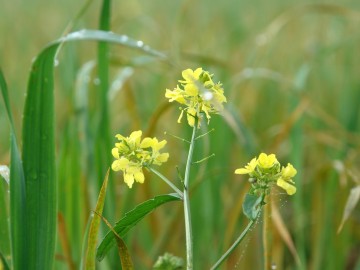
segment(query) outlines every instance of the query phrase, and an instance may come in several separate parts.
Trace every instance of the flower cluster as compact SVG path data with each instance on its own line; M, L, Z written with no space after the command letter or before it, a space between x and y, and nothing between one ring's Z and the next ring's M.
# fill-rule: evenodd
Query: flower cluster
M188 124L193 127L197 119L198 126L200 126L202 115L205 114L209 124L211 113L218 113L223 107L222 103L226 102L226 98L224 95L224 91L221 83L214 83L212 79L213 75L201 68L197 68L195 71L191 69L187 69L182 72L183 80L179 80L180 86L179 85L173 90L166 89L165 97L169 99L169 102L177 101L179 103L183 105L178 121L180 123L184 113L186 111Z
M146 137L141 141L142 131L138 130L131 133L129 137L125 137L119 134L115 136L119 141L112 150L112 156L116 159L111 166L114 171L122 171L124 176L124 182L131 188L134 182L135 181L140 183L144 183L144 176L142 168L153 164L160 165L168 160L169 154L167 153L160 153L160 150L167 144L166 140L159 141L155 138Z
M249 180L252 185L253 190L263 190L267 191L272 183L276 182L277 185L286 191L288 195L293 195L296 191L295 183L292 179L297 173L296 169L289 162L286 167L281 168L279 163L275 155L273 154L268 155L264 153L261 153L258 158L253 158L244 168L240 168L235 171L236 174L247 174L250 176Z

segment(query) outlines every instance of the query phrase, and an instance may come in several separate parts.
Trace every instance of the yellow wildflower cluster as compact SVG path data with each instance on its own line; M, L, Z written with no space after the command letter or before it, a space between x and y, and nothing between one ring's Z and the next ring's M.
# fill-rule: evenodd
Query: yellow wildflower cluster
M184 113L186 111L188 124L193 127L195 124L196 119L199 127L204 112L209 123L211 117L210 113L218 113L223 107L222 103L226 102L226 98L224 95L224 91L221 83L214 83L212 79L213 75L201 68L197 68L196 70L188 69L184 70L182 73L183 80L179 80L180 86L179 85L173 90L166 89L165 97L169 99L169 103L175 101L185 106L181 109L181 113L178 119L178 123L180 123Z
M254 189L261 189L265 190L269 188L270 184L276 182L278 186L285 190L288 195L293 195L296 191L295 183L292 179L297 173L296 169L289 163L284 167L280 168L280 164L274 154L268 155L264 153L261 153L258 158L253 158L244 168L240 168L235 171L236 174L248 174L250 177L249 181L251 182Z
M124 182L131 188L134 182L135 181L140 183L144 183L144 176L142 168L153 164L160 165L168 160L169 154L167 153L160 153L160 150L167 144L166 140L159 141L155 138L146 137L141 141L142 131L138 130L131 133L129 137L125 137L119 134L115 136L119 141L112 150L112 155L116 159L112 164L112 169L115 171L122 171L124 176Z

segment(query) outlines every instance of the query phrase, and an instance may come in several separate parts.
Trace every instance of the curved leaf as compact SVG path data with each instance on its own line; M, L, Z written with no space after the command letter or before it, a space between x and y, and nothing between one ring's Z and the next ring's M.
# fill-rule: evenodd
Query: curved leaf
M178 201L182 200L180 196L175 193L171 193L173 194L169 194L157 196L136 206L134 209L125 214L125 216L119 221L118 221L114 227L114 229L119 236L122 237L132 228L147 215L162 204L173 201ZM105 236L99 246L97 250L97 258L100 262L116 242L116 238L115 234L110 230Z
M66 42L86 40L92 40L112 43L140 50L145 53L165 60L166 56L141 42L122 35L117 35L111 32L95 30L84 30L71 33L48 45L37 57L32 66L29 80L23 120L23 162L25 178L25 185L20 186L15 193L20 193L25 186L25 192L16 204L26 203L26 207L17 207L17 209L25 209L26 214L18 214L12 219L19 223L22 217L26 222L26 227L22 221L20 229L14 229L15 233L22 230L24 237L14 236L21 241L25 241L26 245L22 249L20 245L16 245L16 249L25 254L19 256L14 255L14 258L19 257L19 261L26 262L26 269L52 269L54 257L56 232L57 193L56 188L57 184L55 175L54 100L54 87L53 76L55 56L60 45ZM20 159L13 154L12 157ZM17 165L13 161L11 165ZM13 183L21 183L20 180Z

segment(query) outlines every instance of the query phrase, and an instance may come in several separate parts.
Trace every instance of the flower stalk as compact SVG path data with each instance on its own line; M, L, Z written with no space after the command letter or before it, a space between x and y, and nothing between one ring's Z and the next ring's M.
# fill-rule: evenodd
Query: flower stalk
M184 195L182 191L181 191L167 178L155 169L149 166L145 168L147 168L147 169L155 174L159 177L168 185L183 199Z
M210 270L214 270L219 268L220 266L229 256L242 241L253 226L256 222L257 218L253 219L251 219L247 226L240 235L235 241L232 245L221 257L211 268ZM266 196L265 193L262 193L261 197L261 201L260 205L262 206L264 202L265 196ZM258 216L260 215L261 211L259 211Z
M193 154L195 143L195 138L197 126L194 125L191 139L186 166L185 172L184 183L184 193L183 191L184 199L184 216L185 224L186 244L187 270L193 270L193 247L192 238L193 240L192 233L191 212L190 208L189 187L190 172L190 168L192 163Z

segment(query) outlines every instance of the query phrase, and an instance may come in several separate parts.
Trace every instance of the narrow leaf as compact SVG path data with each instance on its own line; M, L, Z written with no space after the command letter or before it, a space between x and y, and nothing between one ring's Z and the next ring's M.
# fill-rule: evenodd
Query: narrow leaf
M344 211L341 223L337 231L339 234L342 229L344 224L350 216L351 212L352 212L359 201L360 199L360 186L358 186L353 188L352 188L348 197Z
M20 158L13 120L11 111L6 81L0 68L0 87L10 125L10 150L11 154L10 163L10 213L12 258L13 269L26 269L27 256L25 246L26 248L27 241L25 232L27 228L26 219L25 194L25 182L22 162Z
M132 210L125 214L125 216L119 221L118 221L114 227L114 229L119 236L122 237L132 228L147 215L159 206L168 202L181 200L181 197L175 193L170 194L161 195L149 200L142 203L137 206ZM105 236L98 248L97 253L97 258L100 262L116 242L116 237L112 231L109 231Z
M122 270L132 270L134 269L131 257L127 247L124 241L117 233L108 221L102 216L95 212L98 216L102 218L103 220L113 233L115 235L118 248L118 250L121 262Z
M88 237L88 241L86 254L85 269L90 270L95 270L95 263L96 259L95 258L98 235L100 224L100 218L98 215L94 215L91 222ZM100 191L95 210L95 212L101 215L102 213L105 200L106 190L108 181L109 173L109 169L108 169L102 186Z
M10 244L9 223L8 202L8 186L7 184L5 188L5 183L2 179L3 174L2 176L1 171L0 172L0 253L2 253L4 257L11 257L10 250ZM1 164L0 166L0 170L1 170Z
M162 53L158 52L143 44L126 36L117 35L109 32L93 30L84 30L72 33L50 44L38 55L33 64L30 76L24 112L23 127L23 161L26 186L20 173L21 165L19 155L15 153L17 150L15 140L12 148L14 152L11 157L17 162L12 162L12 166L19 166L18 170L13 170L18 180L13 182L14 195L12 202L16 205L12 208L13 222L18 224L11 225L16 233L13 237L24 244L17 243L14 247L18 253L25 253L21 255L13 255L20 265L16 269L52 269L54 257L56 233L56 211L57 199L55 165L54 110L54 85L53 80L54 58L59 46L70 41L93 40L113 43L137 49L147 54L164 59L166 58ZM25 193L26 195L26 208L25 205ZM21 265L26 262L26 267Z

